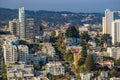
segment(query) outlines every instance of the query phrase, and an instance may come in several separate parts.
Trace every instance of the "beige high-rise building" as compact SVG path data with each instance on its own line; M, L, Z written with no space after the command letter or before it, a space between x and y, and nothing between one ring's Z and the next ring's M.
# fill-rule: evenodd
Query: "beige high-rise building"
M111 11L110 9L106 9L105 12L105 17L102 18L102 22L103 34L108 34L112 35L112 32L111 34L112 30L112 22L117 19L120 19L120 11Z
M106 32L106 18L104 16L102 19L102 24L103 34L107 33Z
M9 27L11 34L12 34L18 37L19 35L19 26L20 28L19 24L19 20L18 19L14 19L11 21L9 21Z
M112 37L112 43L119 42L120 42L120 19L116 20L111 23L112 25L111 29L112 29L111 35Z
M106 9L105 12L105 18L104 16L102 20L103 20L102 24L103 23L102 25L103 29L103 34L111 34L111 23L114 19L114 12L112 11L109 10L111 9Z
M18 47L11 45L13 44L7 44L3 46L4 52L4 58L5 64L9 64L17 62L18 57L17 48Z

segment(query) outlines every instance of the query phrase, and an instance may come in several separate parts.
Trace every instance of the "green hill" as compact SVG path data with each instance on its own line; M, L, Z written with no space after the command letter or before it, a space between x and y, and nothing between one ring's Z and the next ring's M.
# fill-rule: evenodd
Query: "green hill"
M76 13L64 11L64 12L47 11L42 10L36 11L31 11L27 10L25 11L26 17L27 18L34 18L36 23L36 24L40 24L42 22L48 22L49 24L50 25L54 23L55 24L60 24L71 23L73 25L81 25L85 23L94 24L98 24L102 23L102 20L103 14L99 13ZM8 23L8 21L14 19L14 18L18 18L18 10L16 9L12 9L0 8L0 25L4 25Z

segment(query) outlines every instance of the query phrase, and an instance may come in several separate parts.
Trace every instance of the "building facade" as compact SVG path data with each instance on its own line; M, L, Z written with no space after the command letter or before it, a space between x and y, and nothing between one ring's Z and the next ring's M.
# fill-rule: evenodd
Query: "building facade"
M19 32L19 38L21 39L25 39L25 14L24 7L20 7L22 8L19 8L19 21L20 25Z
M18 38L19 34L19 20L18 19L14 19L11 21L9 21L9 27L11 34L17 36Z
M18 46L19 52L19 61L21 61L27 63L27 61L29 58L29 51L28 46L24 45L20 45Z
M55 53L55 50L51 43L45 43L41 44L42 46L42 53L43 53L49 56L54 57Z
M46 64L46 72L51 74L54 75L59 75L63 74L64 76L65 72L65 68L62 66L61 62L50 62Z
M119 42L120 42L120 30L119 32L120 28L120 19L113 21L112 24L112 29L111 27L112 31L111 33L113 34L111 34L112 38L112 43Z
M93 73L80 73L81 80L93 80L93 75L94 77Z
M17 47L12 45L13 44L6 44L3 46L4 54L4 60L6 65L9 64L11 64L17 62L18 58Z
M30 80L30 78L34 77L34 69L32 65L20 64L15 64L17 65L13 65L7 66L7 80Z
M111 11L110 9L106 9L105 11L105 15L102 19L102 24L103 34L110 34L111 36L112 32L111 34L112 31L112 27L111 29L112 25L112 22L117 19L120 19L120 11Z
M107 53L109 53L109 56L115 58L115 59L119 59L120 57L120 47L108 47L107 49Z
M107 34L105 33L110 34L111 34L111 23L114 19L114 14L113 13L115 12L111 11L109 10L111 9L106 9L105 12L105 17L103 17L103 23L102 21L103 25L102 23L103 29L103 34Z
M34 34L34 27L35 27L34 23L34 19L32 18L27 18L26 21L26 39L30 39L33 40L35 35Z

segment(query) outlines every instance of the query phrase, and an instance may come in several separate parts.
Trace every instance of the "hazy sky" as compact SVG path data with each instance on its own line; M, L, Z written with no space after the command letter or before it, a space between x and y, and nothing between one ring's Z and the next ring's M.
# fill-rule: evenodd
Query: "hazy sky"
M106 8L110 8L112 10L120 10L120 0L0 0L0 8L8 8L17 9L22 6L24 6L26 10L42 10L57 11L65 11L80 12L104 12L104 11Z

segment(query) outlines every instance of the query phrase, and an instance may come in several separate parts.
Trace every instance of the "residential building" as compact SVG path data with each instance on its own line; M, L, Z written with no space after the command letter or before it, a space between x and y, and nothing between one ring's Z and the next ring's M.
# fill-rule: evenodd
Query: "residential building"
M110 34L111 36L112 32L111 34L112 28L111 29L112 26L112 21L117 20L115 19L120 19L120 14L119 16L120 12L120 11L111 11L110 9L106 9L105 12L105 18L104 16L102 20L103 34Z
M17 47L13 45L12 46L12 42L11 44L7 44L3 46L4 54L4 59L6 66L8 64L17 62L18 58Z
M19 52L19 61L21 61L27 63L27 62L29 58L29 51L28 46L24 45L20 45L18 46Z
M110 60L103 60L96 62L102 66L107 66L109 68L113 68L114 66L114 61Z
M108 72L102 71L100 74L101 77L107 78L108 76Z
M28 39L33 40L30 42L33 42L34 36L35 38L34 31L34 26L35 28L34 19L32 18L27 18L26 21L26 39Z
M50 41L50 37L53 30L52 30L48 28L49 29L44 29L43 32L43 36L42 34L43 38L44 43L45 42L49 42Z
M70 37L72 38L67 38L65 39L66 45L66 47L72 46L76 46L80 44L80 38L76 38Z
M112 78L109 79L111 80L120 80L120 78L114 77Z
M107 49L107 53L109 53L109 56L115 58L115 59L119 59L120 57L120 47L108 47Z
M80 73L81 80L93 80L94 75L92 74L94 73Z
M50 80L46 77L34 77L29 80Z
M24 7L20 7L19 10L19 21L20 25L19 32L19 38L21 39L25 39L25 14Z
M102 17L102 28L103 34L105 34L107 30L106 29L106 17Z
M43 43L42 46L43 44L42 49L42 51L43 53L48 55L54 57L55 53L55 50L51 43Z
M15 37L11 35L10 36L6 36L4 39L3 44L2 48L3 46L3 51L4 59L6 66L8 64L17 62L18 58L17 46L13 44L13 41L16 41L16 37Z
M10 31L12 34L13 35L17 36L18 38L19 34L19 20L18 19L14 19L11 21L9 21L9 27Z
M111 30L112 30L111 34L112 38L112 43L119 42L120 42L120 30L119 32L120 28L120 19L113 21L112 24Z
M108 72L102 71L98 77L98 79L96 80L106 80L109 76L108 77Z
M7 80L28 80L33 77L34 77L34 70L33 65L20 64L17 64L13 65L7 66Z
M55 61L51 62L50 62L46 64L46 72L51 74L54 75L62 75L60 74L64 75L65 73L65 69L62 65L61 62Z
M81 33L90 31L89 30L89 29L85 27L79 27L79 32Z
M34 64L39 65L41 61L43 65L44 64L47 62L47 57L44 55L34 55L33 58L33 60L32 60Z
M90 48L93 48L91 49L96 48L96 42L91 40L87 42L89 43L87 44L90 44Z
M99 55L95 53L89 53L92 54L94 61L97 62L101 60L103 60L103 55Z
M103 27L103 34L107 34L105 33L110 34L111 34L111 23L114 19L113 11L109 10L111 9L106 9L105 12L105 17L103 17L103 23L102 21L103 25L102 23Z

